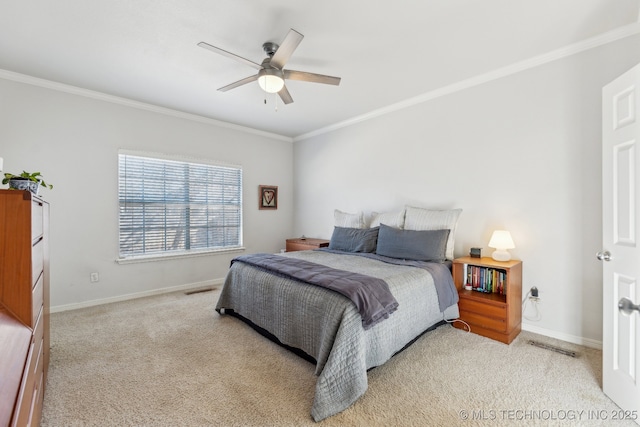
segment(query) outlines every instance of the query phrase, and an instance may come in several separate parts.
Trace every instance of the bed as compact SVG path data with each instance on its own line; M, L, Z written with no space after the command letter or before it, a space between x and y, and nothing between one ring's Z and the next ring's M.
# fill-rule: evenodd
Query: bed
M419 260L405 257L407 249L416 243L403 228L371 223L372 227L335 227L329 248L278 254L253 254L234 258L215 309L221 314L232 314L241 318L280 343L315 362L317 379L311 415L316 422L345 410L367 391L367 371L384 363L426 331L445 321L458 318L457 293L452 281L447 254L450 233L455 225L447 224L446 234L440 232L437 244L427 243L431 251L436 246L441 259ZM333 271L339 273L351 282L353 277L364 280L355 291L356 297L341 293L340 284L335 290L314 282L328 272L330 286L339 282L332 275ZM369 280L382 282L382 290L386 285L393 301L388 301L383 297L362 296L363 289L369 288ZM383 248L389 242L393 243L390 253ZM300 271L303 277L296 277L292 270ZM374 314L366 312L372 304ZM425 246L423 232L420 247ZM430 227L444 227L430 223ZM432 232L427 238L434 240ZM316 274L314 267L323 273Z

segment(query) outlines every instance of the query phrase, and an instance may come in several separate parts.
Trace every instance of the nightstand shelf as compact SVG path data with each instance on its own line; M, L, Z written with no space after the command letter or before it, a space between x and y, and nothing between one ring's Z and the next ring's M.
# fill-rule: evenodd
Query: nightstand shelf
M453 280L459 294L460 319L469 324L472 332L508 344L521 332L522 294L522 262L518 260L512 260L504 262L496 261L488 257L479 258L467 257L454 259L452 266ZM486 271L495 270L503 274L502 292L482 292L475 290L468 290L463 287L467 281L467 272L470 267L477 267ZM460 329L467 329L463 324L457 322L453 325Z

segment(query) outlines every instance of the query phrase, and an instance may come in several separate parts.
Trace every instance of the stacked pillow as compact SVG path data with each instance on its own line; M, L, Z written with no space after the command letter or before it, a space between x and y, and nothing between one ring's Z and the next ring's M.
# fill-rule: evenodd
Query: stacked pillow
M380 224L384 224L388 226L400 229L404 228L405 216L405 211L404 209L398 212L386 213L382 213L372 212L372 215L370 227L380 226Z
M449 259L453 259L455 230L461 209L443 210L433 210L407 206L399 212L383 213L372 212L371 227L367 228L363 212L352 214L337 210L334 211L334 231L328 248L350 252L367 252L400 259L440 262Z
M366 225L363 212L359 212L354 214L343 212L336 209L334 212L334 226L348 228L354 228L361 229L366 228Z

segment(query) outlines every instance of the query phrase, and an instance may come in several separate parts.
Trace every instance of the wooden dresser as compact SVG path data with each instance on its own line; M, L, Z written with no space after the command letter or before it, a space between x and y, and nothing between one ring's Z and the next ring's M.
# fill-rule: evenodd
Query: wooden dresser
M37 426L40 422L49 361L49 204L27 191L0 190L0 379L0 426Z

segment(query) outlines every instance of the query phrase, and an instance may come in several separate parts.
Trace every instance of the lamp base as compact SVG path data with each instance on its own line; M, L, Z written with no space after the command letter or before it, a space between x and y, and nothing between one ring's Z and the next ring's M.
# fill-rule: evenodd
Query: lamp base
M498 249L492 253L492 258L497 261L508 261L512 258L509 252L505 250L502 250Z

